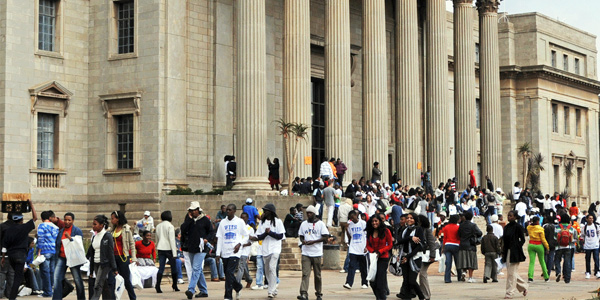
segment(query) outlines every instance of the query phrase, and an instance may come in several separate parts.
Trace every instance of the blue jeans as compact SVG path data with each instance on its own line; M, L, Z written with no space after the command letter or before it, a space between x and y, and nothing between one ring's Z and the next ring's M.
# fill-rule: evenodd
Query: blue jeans
M206 257L205 260L205 264L208 264L210 268L211 272L211 279L221 278L225 278L222 260L217 265L216 260L214 257Z
M434 227L434 222L435 212L427 212L427 216L429 220L430 224L430 228L433 229Z
M562 272L565 282L569 282L571 278L572 267L571 262L572 264L571 249L569 248L565 249L557 249L555 253L555 268L557 277L561 272L561 259L564 259L562 267Z
M54 276L55 262L56 262L54 254L42 254L46 259L40 266L41 276L42 280L43 294L44 297L50 297L53 295L52 291Z
M191 279L188 286L188 290L194 293L196 284L198 287L200 292L204 294L208 294L207 290L207 286L203 271L202 264L205 258L206 253L190 253L191 263L193 271L192 274Z
M444 252L446 256L446 262L444 279L446 283L447 283L451 282L451 278L452 260L454 257L454 261L457 266L458 266L458 258L459 246L457 245L448 245L448 244L444 246ZM460 270L457 270L457 276L458 280L460 280L461 274Z
M33 291L38 291L42 289L41 284L41 275L39 271L40 270L35 269L27 268L25 272L25 277L28 278L31 283L31 287Z
M182 262L180 258L178 256L175 260L177 272L178 279L183 279L182 272Z
M496 214L496 209L497 208L488 206L488 208L485 213L487 222L487 224L491 224L491 216L495 214Z
M586 249L585 252L586 272L592 274L592 275L596 274L599 270L599 249L597 248L595 249L589 249L591 250ZM591 273L591 256L593 256L594 264L594 273Z
M555 252L557 250L550 250L549 252L545 254L545 261L548 273L549 273L554 270L554 266Z
M348 250L347 253L344 263L343 270L347 272L349 272L350 259L349 252Z
M527 228L525 226L525 216L521 216L520 218L519 216L519 223L523 228Z
M62 294L63 280L65 280L65 276L67 268L66 262L66 258L58 257L57 256L55 269L54 274L54 291L53 298L54 300L63 299ZM75 267L69 267L76 287L77 295L78 300L85 299L85 291L83 282L80 270L80 266Z
M263 286L264 268L264 263L262 255L258 255L256 258L256 268L257 266L256 275L256 284L259 286Z

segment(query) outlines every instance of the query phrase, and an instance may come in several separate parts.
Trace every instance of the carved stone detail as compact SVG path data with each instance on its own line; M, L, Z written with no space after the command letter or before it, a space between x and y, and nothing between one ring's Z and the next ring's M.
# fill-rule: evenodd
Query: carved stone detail
M477 3L477 8L480 13L497 13L499 8L500 2L502 0L478 0ZM457 1L461 2L460 0Z

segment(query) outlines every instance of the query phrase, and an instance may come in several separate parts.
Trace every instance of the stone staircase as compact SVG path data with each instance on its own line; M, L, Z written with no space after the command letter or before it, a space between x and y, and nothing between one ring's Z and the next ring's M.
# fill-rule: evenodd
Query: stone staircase
M282 249L280 257L280 270L301 270L301 250L298 246L299 238L293 238L287 237L282 243Z

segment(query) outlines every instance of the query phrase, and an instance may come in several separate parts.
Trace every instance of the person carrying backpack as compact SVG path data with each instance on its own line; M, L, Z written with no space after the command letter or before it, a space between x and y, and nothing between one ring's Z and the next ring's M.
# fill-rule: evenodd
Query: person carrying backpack
M584 238L583 248L585 252L586 272L586 279L589 279L591 276L591 257L593 254L594 264L594 273L596 278L600 278L599 261L599 245L600 247L599 238L599 227L597 223L595 223L595 217L591 214L586 217L587 224L583 226L583 240Z
M570 219L568 214L564 213L559 215L560 219L560 222L556 228L556 239L558 244L556 248L555 257L556 282L560 281L562 275L565 283L570 284L572 268L572 251L578 238L577 230L570 225ZM561 273L561 266L560 264L562 259L564 259L562 267L562 274Z

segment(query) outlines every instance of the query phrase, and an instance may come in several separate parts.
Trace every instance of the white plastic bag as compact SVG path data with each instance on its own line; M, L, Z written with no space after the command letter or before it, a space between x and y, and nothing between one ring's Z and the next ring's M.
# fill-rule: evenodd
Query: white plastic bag
M497 270L499 273L502 269L506 268L506 264L504 263L502 263L502 259L503 258L499 257L495 259L495 261L497 265Z
M369 265L367 277L366 279L371 282L375 281L375 279L377 271L377 254L375 253L369 253Z
M439 263L438 273L445 273L446 256L445 255L441 255L441 257Z
M32 263L34 266L38 266L45 262L46 259L44 255L38 255L32 262Z
M120 300L123 293L125 289L124 280L124 278L120 275L116 275L115 278L115 294L116 300Z
M133 263L129 265L131 281L134 288L143 289L143 284L141 275L135 263Z
M66 260L67 267L74 267L84 265L88 261L86 257L84 248L81 236L72 236L73 241L67 239L63 239L62 241L64 248Z
M18 292L18 296L21 297L28 296L32 294L32 289L27 287L23 285L22 284L19 288Z

